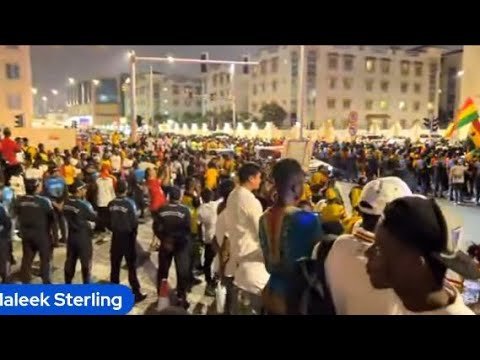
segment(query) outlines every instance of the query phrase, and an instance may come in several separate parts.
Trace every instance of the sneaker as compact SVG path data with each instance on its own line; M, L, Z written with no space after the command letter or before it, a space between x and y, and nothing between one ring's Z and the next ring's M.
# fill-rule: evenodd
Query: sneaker
M145 294L138 293L136 294L135 295L135 303L139 303L146 299L147 295Z

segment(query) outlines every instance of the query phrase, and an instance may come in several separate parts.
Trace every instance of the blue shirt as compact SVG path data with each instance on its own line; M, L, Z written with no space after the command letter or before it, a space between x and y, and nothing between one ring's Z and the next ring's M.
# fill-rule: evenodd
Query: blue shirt
M136 169L135 168L134 173L137 183L141 184L142 183L145 181L145 175L146 171L142 169Z
M63 197L63 196L65 192L65 188L66 184L64 179L62 177L58 176L54 176L47 178L45 181L45 188L46 194L50 197L57 199Z

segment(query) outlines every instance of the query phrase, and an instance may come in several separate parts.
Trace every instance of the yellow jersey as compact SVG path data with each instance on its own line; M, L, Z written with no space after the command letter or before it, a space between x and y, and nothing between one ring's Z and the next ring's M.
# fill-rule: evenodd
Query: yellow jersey
M205 174L205 187L211 190L215 189L217 186L219 174L218 170L214 168L208 168Z

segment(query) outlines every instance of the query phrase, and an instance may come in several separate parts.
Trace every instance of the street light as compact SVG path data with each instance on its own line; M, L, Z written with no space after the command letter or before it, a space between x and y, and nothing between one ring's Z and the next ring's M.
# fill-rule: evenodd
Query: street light
M33 95L36 95L38 93L38 89L36 88L32 88L31 90Z
M43 96L42 99L42 100L44 104L44 114L45 116L48 112L48 106L47 102L48 100L47 96Z
M54 89L53 90L52 88L51 93L56 96L57 94L58 96L58 90Z
M75 79L71 77L70 78L69 76L68 81L70 85L74 85L75 83Z
M127 79L126 77L125 84L130 84L131 80L129 76Z
M94 85L94 86L98 86L100 83L100 81L96 79L93 79L92 82Z
M167 59L167 60L169 63L173 63L174 62L174 58L172 56L168 56Z

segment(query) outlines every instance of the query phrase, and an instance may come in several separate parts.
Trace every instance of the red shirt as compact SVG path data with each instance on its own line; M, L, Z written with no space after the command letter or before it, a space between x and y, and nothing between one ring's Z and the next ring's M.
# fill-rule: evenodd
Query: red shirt
M14 141L9 138L4 138L1 143L0 147L3 158L7 163L11 165L15 165L18 163L16 157L16 153L20 151L21 150L19 145Z
M155 211L159 209L161 207L166 204L166 198L161 187L161 182L157 179L151 179L147 180L146 184L148 188L150 197L150 211Z

